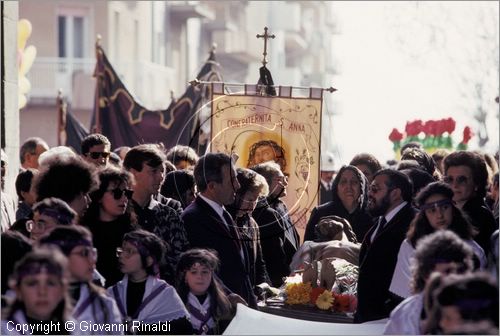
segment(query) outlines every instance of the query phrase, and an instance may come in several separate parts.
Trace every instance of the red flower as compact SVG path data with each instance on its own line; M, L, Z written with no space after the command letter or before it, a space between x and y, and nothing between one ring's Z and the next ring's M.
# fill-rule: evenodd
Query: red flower
M455 129L456 124L454 120L455 119L450 118L446 118L448 119L445 119L445 131L449 133L450 135Z
M437 121L436 122L436 136L442 136L445 131L446 133L446 119L442 119Z
M327 289L321 287L312 288L312 289L310 293L310 301L312 304L316 304L316 302L317 298Z
M463 144L467 144L472 137L473 135L473 133L470 127L468 126L466 126L463 131L463 138L462 142Z
M333 293L334 297L333 309L336 311L343 312L353 312L356 310L357 306L357 299L355 295L349 294L341 294Z
M407 122L406 125L405 130L407 134L407 136L418 136L418 135L423 129L423 125L421 120L416 120L412 122Z
M393 128L393 129L389 136L389 140L392 142L401 141L403 138L403 134L399 132L396 128Z
M423 132L424 132L426 136L432 136L437 135L437 127L438 121L432 120L427 120L423 125Z

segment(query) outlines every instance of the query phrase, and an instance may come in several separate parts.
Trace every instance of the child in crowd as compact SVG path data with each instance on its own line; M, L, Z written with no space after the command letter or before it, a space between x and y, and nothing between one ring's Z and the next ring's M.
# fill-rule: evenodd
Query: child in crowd
M487 274L483 273L475 273L462 276L451 276L443 280L442 285L435 290L435 299L436 303L433 315L438 323L434 328L428 331L434 334L461 334L468 329L474 334L481 334L483 328L479 323L485 323L498 333L499 321L499 296L498 287L494 280Z
M121 248L117 248L117 256L119 260L120 269L125 275L121 281L108 289L108 293L115 298L123 318L128 324L128 331L140 333L147 328L141 328L141 330L134 330L132 321L139 321L145 324L168 323L169 327L168 332L174 334L191 334L192 330L187 310L175 289L163 280L159 279L159 266L163 261L166 248L162 240L152 233L144 230L136 230L125 234ZM156 330L164 334L166 331ZM147 334L152 334L149 328Z
M215 251L203 249L191 249L182 254L177 267L177 290L191 315L191 322L196 334L222 334L234 316L235 308L224 293L222 285L219 279L214 275L219 263L219 259Z
M67 266L67 259L56 249L42 248L30 252L17 263L9 282L10 286L16 293L15 299L3 312L1 327L1 335L8 335L23 334L23 332L15 329L15 325L22 325L29 328L24 334L68 335L68 331L63 326L70 318L70 300L67 291L68 287L66 270ZM60 328L51 327L59 322Z
M73 300L74 306L72 316L78 323L82 321L91 321L96 324L102 324L117 325L121 323L121 316L114 300L106 295L105 290L92 283L93 275L95 270L97 255L97 250L93 247L92 240L92 236L89 230L81 226L74 225L65 227L57 227L48 234L40 239L40 244L50 244L58 246L68 259L68 265L70 284L70 294ZM116 328L110 331L102 330L97 331L91 330L84 332L102 334L107 333L116 334L122 332ZM81 332L78 329L74 332Z
M77 214L67 203L57 198L52 197L50 198L46 198L39 202L34 204L33 209L33 219L26 222L26 228L30 235L30 238L34 241L39 240L42 236L51 232L56 226L61 225L67 226L75 224Z

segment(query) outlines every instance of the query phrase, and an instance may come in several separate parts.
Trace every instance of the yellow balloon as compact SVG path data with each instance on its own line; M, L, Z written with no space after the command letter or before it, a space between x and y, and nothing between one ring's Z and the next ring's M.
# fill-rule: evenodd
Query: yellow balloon
M27 103L27 99L26 99L25 95L24 95L20 93L18 93L18 109L23 109L21 108L25 107L26 103Z
M19 74L23 76L28 72L32 65L35 59L36 55L36 49L33 45L29 45L24 51L20 67L19 68Z
M29 92L31 88L31 86L30 82L27 78L23 76L19 76L18 81L18 88L20 93L25 94Z
M22 19L18 21L18 48L22 50L23 50L26 44L27 40L31 34L32 30L32 26L30 22L26 19Z

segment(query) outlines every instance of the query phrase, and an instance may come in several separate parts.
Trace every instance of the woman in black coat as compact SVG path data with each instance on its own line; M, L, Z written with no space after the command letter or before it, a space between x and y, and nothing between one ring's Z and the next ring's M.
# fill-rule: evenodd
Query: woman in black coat
M348 165L341 168L335 178L332 186L333 200L317 207L313 209L305 231L304 241L318 239L315 228L322 217L334 215L344 218L349 221L358 241L362 242L364 236L372 224L372 219L367 210L368 196L368 182L366 178L360 170L354 166Z

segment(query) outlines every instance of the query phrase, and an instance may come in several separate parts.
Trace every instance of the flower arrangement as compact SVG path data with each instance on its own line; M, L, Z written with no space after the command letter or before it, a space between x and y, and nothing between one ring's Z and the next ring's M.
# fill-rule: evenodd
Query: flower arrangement
M332 288L329 289L321 286L317 283L303 282L301 274L297 274L291 277L287 277L285 281L284 293L286 298L285 303L289 305L300 305L310 307L314 307L320 310L345 313L352 313L356 310L357 304L356 292L358 272L358 267L342 259L332 260L335 270L335 282Z
M401 147L401 146L409 142L420 142L426 151L431 153L440 148L453 149L453 141L451 137L452 133L455 131L456 123L453 118L446 118L438 120L431 120L423 121L419 119L407 122L405 126L405 135L396 128L393 128L388 138L393 144L393 149L397 155ZM467 145L473 134L469 126L466 126L463 131L463 140L457 145L457 149L466 149Z

